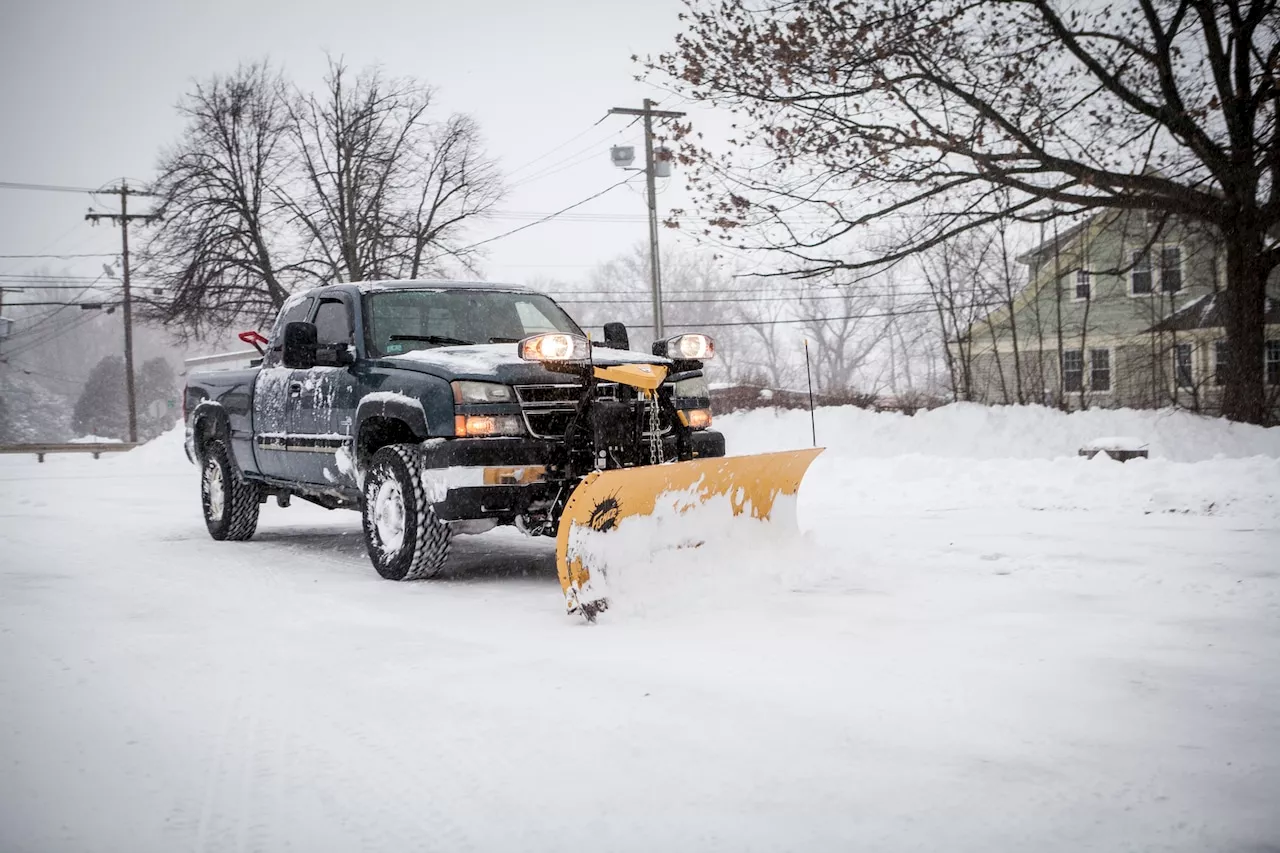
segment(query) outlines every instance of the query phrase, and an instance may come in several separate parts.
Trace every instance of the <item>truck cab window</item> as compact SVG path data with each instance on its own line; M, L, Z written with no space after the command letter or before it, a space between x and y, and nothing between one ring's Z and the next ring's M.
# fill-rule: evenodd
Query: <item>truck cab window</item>
M302 299L282 313L273 331L271 338L271 347L264 357L264 367L279 366L282 360L283 337L284 329L289 322L304 322L308 316L312 303L312 299Z
M314 321L317 331L317 343L321 346L331 346L339 343L352 344L351 326L349 312L344 302L340 300L326 299L321 301Z

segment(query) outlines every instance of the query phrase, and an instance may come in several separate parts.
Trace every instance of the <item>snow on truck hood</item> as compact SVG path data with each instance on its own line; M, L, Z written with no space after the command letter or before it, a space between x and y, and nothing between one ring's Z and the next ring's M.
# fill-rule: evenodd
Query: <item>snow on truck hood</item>
M537 362L520 359L515 343L449 346L413 351L384 358L404 368L418 370L452 379L496 380L508 384L540 382L566 382L566 374L551 372ZM592 347L593 363L598 366L615 366L623 364L671 364L671 359L642 352Z

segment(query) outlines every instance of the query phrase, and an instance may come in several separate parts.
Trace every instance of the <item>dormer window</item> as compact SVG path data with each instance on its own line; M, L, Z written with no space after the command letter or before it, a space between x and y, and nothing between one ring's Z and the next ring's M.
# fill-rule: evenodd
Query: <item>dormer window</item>
M1143 295L1152 293L1152 272L1150 256L1144 251L1133 251L1131 257L1130 284L1130 292L1134 295Z
M1166 293L1176 293L1182 289L1182 254L1180 246L1165 246L1160 249L1160 281L1161 289Z
M1133 250L1130 254L1130 295L1148 295L1153 293L1158 282L1161 291L1170 294L1180 292L1183 284L1182 250L1179 245L1158 246L1151 250ZM1153 252L1156 262L1153 268Z

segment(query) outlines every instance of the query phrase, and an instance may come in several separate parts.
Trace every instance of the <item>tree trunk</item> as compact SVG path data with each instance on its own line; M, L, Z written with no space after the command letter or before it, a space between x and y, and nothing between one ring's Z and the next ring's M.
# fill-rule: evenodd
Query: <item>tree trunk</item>
M1263 261L1264 242L1261 230L1238 227L1227 233L1226 240L1228 296L1225 300L1224 322L1228 353L1222 405L1222 414L1230 420L1255 424L1267 423L1264 387L1263 365L1267 268Z

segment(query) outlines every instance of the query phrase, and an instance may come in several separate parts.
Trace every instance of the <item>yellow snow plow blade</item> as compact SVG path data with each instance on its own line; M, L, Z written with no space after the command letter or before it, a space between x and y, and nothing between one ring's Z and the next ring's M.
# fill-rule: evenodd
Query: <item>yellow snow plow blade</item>
M677 516L722 496L731 515L772 521L777 496L795 496L808 466L825 448L817 448L746 456L714 458L594 472L585 477L570 496L560 520L557 535L557 569L569 612L581 612L589 622L609 605L603 584L591 585L593 571L603 577L605 566L599 547L608 545L599 538L625 527L630 519L652 516L660 525L664 517ZM785 511L794 512L794 503L789 503Z

